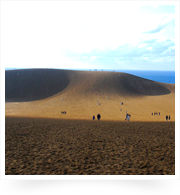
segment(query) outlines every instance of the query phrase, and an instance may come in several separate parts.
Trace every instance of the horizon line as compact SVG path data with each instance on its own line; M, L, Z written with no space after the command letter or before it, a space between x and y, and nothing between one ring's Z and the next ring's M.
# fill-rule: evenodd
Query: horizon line
M79 71L77 70L82 71L100 71L98 72L103 71L119 71L117 72L122 71L165 71L163 72L168 71L175 72L175 70L156 70L152 69L154 70L139 69L105 69L99 68L100 69L96 68L98 69L95 68L89 69L73 68L55 68L51 67L43 68L29 68L31 67L26 68L22 67L24 68L19 67L15 68L16 67L5 67L5 71L8 70L12 70L27 69L50 69L65 70L75 70Z

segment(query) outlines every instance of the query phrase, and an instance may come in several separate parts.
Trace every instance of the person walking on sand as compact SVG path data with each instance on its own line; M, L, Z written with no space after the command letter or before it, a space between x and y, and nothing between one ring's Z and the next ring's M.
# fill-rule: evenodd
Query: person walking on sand
M93 114L93 119L94 121L95 117Z
M100 120L101 116L100 114L97 114L97 119Z
M126 113L126 117L125 120L128 121L130 120L131 115L127 114Z
M168 115L166 115L166 122L168 119Z
M169 116L169 122L170 120L170 114Z

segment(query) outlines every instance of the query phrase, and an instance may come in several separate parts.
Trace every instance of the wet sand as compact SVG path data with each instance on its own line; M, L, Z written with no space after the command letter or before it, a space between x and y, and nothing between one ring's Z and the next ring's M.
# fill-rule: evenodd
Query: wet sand
M135 122L105 121L71 120L27 118L12 118L6 117L5 124L5 174L8 175L175 175L175 122Z

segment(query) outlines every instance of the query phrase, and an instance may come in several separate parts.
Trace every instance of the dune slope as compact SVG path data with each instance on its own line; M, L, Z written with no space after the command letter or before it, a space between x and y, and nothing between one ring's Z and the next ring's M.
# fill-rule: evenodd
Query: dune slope
M131 120L138 121L163 121L166 114L171 115L171 120L175 120L175 85L160 83L145 79L125 73L90 71L74 71L66 70L44 69L35 69L31 70L20 70L6 71L5 84L6 116L42 117L49 118L76 119L91 119L93 115L101 114L103 120L124 120L126 112L131 114ZM162 112L159 117L151 116L151 112ZM62 111L66 111L68 114L61 114ZM119 104L123 101L123 105Z
M49 97L64 90L70 83L72 88L77 87L77 92L88 93L92 93L95 91L105 94L110 93L108 94L118 93L125 96L130 95L134 96L143 95L160 95L169 94L170 92L167 88L160 84L156 82L145 79L128 74L122 73L121 74L108 72L87 72L67 71L63 70L43 69L27 69L23 70L18 70L6 71L5 76L5 92L6 102L22 102L38 100Z
M64 89L69 83L69 81L65 71L62 70L60 71L55 70L51 69L22 69L20 70L10 70L5 72L5 101L8 102L13 102L32 101L42 99L53 95Z

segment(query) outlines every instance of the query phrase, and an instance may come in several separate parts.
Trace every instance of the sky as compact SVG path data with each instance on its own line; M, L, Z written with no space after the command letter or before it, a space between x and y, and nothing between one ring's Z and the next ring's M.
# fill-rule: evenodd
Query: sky
M130 70L175 70L175 6L172 1L165 4L162 2L140 2L104 1L36 1L14 1L1 1L1 62L4 67L19 68L50 68L73 69L99 69Z

